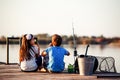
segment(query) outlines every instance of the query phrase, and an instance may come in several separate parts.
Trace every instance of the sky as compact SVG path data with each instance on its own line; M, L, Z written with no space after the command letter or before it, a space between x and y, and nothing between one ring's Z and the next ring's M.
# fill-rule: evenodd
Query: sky
M66 35L72 35L72 22L75 32L75 34L79 36L98 36L103 35L107 37L116 37L114 36L120 37L120 0L0 0L0 36L4 35L5 36L20 36L24 34L30 34L28 33L34 34L38 34L47 33L51 35L55 34Z

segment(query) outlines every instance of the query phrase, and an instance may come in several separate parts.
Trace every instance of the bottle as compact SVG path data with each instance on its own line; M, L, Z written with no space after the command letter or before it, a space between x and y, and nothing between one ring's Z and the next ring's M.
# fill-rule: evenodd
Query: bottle
M68 73L73 73L74 72L74 68L73 65L69 64L68 67Z

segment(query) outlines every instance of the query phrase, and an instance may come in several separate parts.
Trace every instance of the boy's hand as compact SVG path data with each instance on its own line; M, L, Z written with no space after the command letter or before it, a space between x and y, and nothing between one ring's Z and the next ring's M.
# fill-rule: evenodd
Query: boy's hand
M67 56L69 56L71 54L68 52Z
M53 46L52 42L51 44L50 42L49 46Z
M47 55L47 52L43 51L41 55L44 57Z

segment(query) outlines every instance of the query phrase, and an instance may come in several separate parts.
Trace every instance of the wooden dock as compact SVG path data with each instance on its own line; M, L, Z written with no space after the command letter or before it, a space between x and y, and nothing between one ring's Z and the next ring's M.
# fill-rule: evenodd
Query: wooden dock
M28 72L30 73L25 72L21 72L18 65L14 64L9 65L1 64L0 65L0 80L120 80L120 74L118 73L104 73L94 74L90 76L81 76L78 74L72 74L65 72L61 73L57 73L55 74L56 73L49 74L51 73L43 73L39 71L37 72Z

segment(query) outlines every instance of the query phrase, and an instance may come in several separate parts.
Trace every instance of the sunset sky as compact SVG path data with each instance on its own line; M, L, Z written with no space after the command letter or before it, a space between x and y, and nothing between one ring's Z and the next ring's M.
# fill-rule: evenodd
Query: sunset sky
M20 36L26 33L38 34L41 33L47 33L51 35L55 33L62 35L72 35L72 22L75 29L75 34L77 34L79 36L96 36L103 35L107 37L112 37L116 36L120 37L120 0L0 0L0 36L4 35L7 36L12 36L12 35L16 36Z

